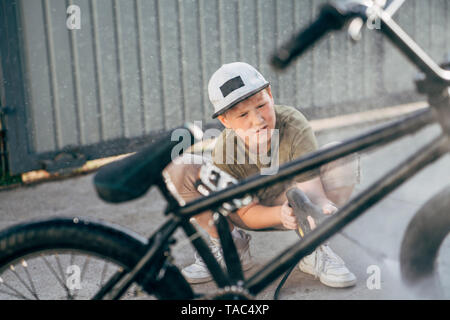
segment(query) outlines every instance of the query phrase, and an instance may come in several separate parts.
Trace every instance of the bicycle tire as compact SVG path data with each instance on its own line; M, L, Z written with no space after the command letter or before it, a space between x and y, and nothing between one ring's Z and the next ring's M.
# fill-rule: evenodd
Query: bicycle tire
M430 199L419 209L410 222L406 230L402 241L400 253L400 268L403 280L407 284L415 288L417 294L431 297L432 298L441 298L443 293L436 264L438 254L442 243L450 231L450 186L448 186Z
M108 259L124 268L130 268L135 265L145 252L147 240L135 233L119 226L109 223L82 218L69 218L63 217L38 220L19 224L0 232L0 276L10 265L23 257L37 255L41 252L52 250L72 250L92 255L96 257Z

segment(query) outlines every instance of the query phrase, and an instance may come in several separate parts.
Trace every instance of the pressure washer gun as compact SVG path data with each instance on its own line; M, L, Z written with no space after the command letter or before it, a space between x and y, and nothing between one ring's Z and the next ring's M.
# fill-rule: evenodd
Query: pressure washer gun
M306 195L303 191L297 188L292 188L287 191L286 194L290 207L292 207L298 223L298 228L295 232L302 238L311 231L311 228L307 218L309 216L313 219L316 225L317 226L323 222L327 217L318 206L311 202L311 201Z
M290 207L292 207L294 213L297 219L298 224L298 228L296 232L301 239L312 230L309 224L307 217L309 216L315 221L316 227L328 218L322 211L319 207L312 203L310 199L306 195L303 191L297 188L292 188L287 191L286 194ZM277 287L275 291L273 299L277 300L280 291L290 274L297 265L293 264L283 277Z

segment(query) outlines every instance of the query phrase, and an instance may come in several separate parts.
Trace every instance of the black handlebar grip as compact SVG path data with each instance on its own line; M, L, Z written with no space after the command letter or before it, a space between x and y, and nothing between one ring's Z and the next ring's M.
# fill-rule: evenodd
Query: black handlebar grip
M335 7L329 4L325 4L322 8L318 17L311 25L301 31L278 49L272 57L270 62L273 67L277 69L285 69L296 57L300 55L321 38L329 31L340 29L344 26L346 20L345 16L338 11Z
M323 222L327 217L322 211L319 207L312 203L303 191L297 188L292 188L287 191L286 194L289 204L293 209L295 215L300 228L304 235L299 234L302 238L306 234L310 232L311 230L307 217L311 216L315 222L316 226ZM299 233L299 230L296 231Z

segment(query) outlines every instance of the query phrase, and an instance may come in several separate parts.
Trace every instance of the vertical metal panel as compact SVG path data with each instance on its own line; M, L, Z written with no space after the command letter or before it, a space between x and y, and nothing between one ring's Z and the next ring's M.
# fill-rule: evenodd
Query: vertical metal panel
M407 33L416 40L418 44L424 48L430 48L428 39L429 33L429 24L433 22L429 20L429 10L418 6L424 2L415 0L413 1L405 2L405 6L400 9L404 10L398 12L398 17L397 15L398 22L405 31ZM396 52L397 62L395 69L391 71L391 75L398 72L396 75L398 86L397 92L411 90L413 87L413 78L417 72L417 69L408 61L400 53ZM383 72L388 73L388 69ZM393 50L397 51L399 50L395 49Z
M363 43L359 42L356 43L352 42L348 38L345 42L347 45L347 76L348 88L346 96L346 101L357 101L364 97L362 96L363 90L363 78L365 69L364 66L365 60L364 51L364 47ZM331 101L328 103L332 103Z
M201 43L201 37L199 25L199 2L195 0L179 0L180 22L179 26L182 66L182 88L183 104L185 117L185 121L193 122L202 120L204 113L203 107L204 101L204 86L201 61L202 61Z
M62 151L73 150L84 154L87 159L135 149L139 142L187 121L202 121L203 125L217 123L211 119L212 108L209 102L207 88L209 78L222 64L240 60L255 65L270 82L276 103L296 106L311 118L321 117L356 111L414 99L412 77L416 71L398 52L375 31L364 29L360 43L352 44L344 31L328 36L300 59L285 73L275 73L267 62L274 49L316 16L318 8L325 0L163 0L17 0L17 37L20 41L20 54L23 58L24 104L16 106L25 119L14 119L21 122L27 133L15 142L25 146L12 168L36 169L43 166L43 159L52 161ZM435 59L441 61L450 49L450 6L447 0L425 1L407 0L394 18ZM66 27L67 7L73 4L81 8L81 30L70 30ZM5 75L13 74L10 70L6 70ZM24 158L31 159L24 165Z
M406 60L391 43L386 42L386 57L384 61L384 67L383 71L384 81L384 88L388 94L393 94L407 91L413 89L413 84L412 80L416 71L409 61ZM425 3L425 7L423 1L412 1L406 1L394 18L400 26L413 38L417 41L418 44L424 48L427 48L428 36L427 27L424 26L425 23L429 23L428 16L428 9L429 3Z
M95 4L94 8L94 20L96 20L96 42L95 42L97 54L98 82L100 84L99 93L101 100L101 112L100 117L102 121L102 141L123 137L124 133L123 118L120 102L122 89L120 81L119 72L117 42L116 10L114 8L114 2L109 0L98 0L93 2Z
M380 73L378 64L377 63L381 53L377 45L381 43L380 39L381 35L370 30L364 29L363 34L362 42L364 53L364 61L363 59L364 75L362 80L363 86L363 98L368 98L376 96L379 89L378 75ZM337 95L334 99L339 99ZM333 83L340 83L337 81ZM343 41L344 39L340 40Z
M268 59L276 47L278 32L276 14L276 1L274 0L258 1L258 8L259 24L258 22L260 61L259 71L271 82L273 96L278 98L279 90L278 74L273 71L267 63Z
M15 172L23 172L27 170L33 165L31 159L27 157L29 149L29 133L33 131L33 125L30 120L32 118L26 110L25 106L28 100L28 93L25 89L24 84L27 81L25 71L24 58L20 44L23 42L23 34L19 34L17 31L20 27L20 11L17 7L17 3L2 1L0 3L0 35L1 39L0 44L0 64L1 62L0 85L1 107L7 108L13 112L14 116L10 114L2 115L2 134L7 138L6 145L2 146L2 151L9 152L2 159L2 170L9 168L10 175ZM16 171L11 170L11 164L14 164ZM8 172L2 172L2 176L8 176ZM5 163L6 160L9 164Z
M294 22L295 18L292 10L293 2L290 0L276 2L276 24L278 32L276 45L278 46L291 37L294 31L296 31ZM284 76L278 79L279 84L279 88L277 94L278 100L283 104L292 104L296 99L295 95L296 89L296 84L294 80L296 71L295 68L292 68L284 74Z
M221 54L220 38L219 9L218 2L209 0L198 0L199 8L199 26L201 38L200 45L202 73L203 91L203 109L204 115L202 120L211 121L211 115L210 111L211 109L208 98L207 87L209 79L214 72L221 64L222 59Z
M447 1L445 1L445 8L444 12L446 12L446 19L445 24L443 24L446 36L446 51L447 55L446 59L450 60L450 32L447 31L450 30L450 3Z
M58 134L55 129L53 108L50 78L49 57L47 53L47 41L42 2L38 1L29 2L25 7L21 2L22 17L26 17L20 22L22 26L22 34L24 42L34 50L23 50L23 54L25 58L26 77L29 84L26 89L28 93L28 116L32 119L33 125L31 135L30 147L34 147L37 150L53 150L57 148L56 138Z
M238 22L239 46L239 55L238 59L241 61L245 61L250 64L256 67L259 65L258 56L258 37L257 4L257 0L250 0L248 1L238 1Z
M297 105L306 107L312 105L312 101L313 96L312 94L314 86L312 79L313 75L313 52L309 51L299 60L295 63L295 80L297 93L296 96ZM313 19L312 12L312 7L315 5L312 0L301 2L294 0L293 9L295 13L295 18L296 22L295 29L299 30L308 24Z
M142 82L143 103L144 107L146 135L153 131L157 131L161 130L165 127L164 114L164 101L162 76L160 32L159 19L157 0L138 0L137 5L138 9L137 14L139 22L140 47Z
M219 17L221 54L221 63L223 64L233 62L238 60L240 55L239 53L240 49L239 45L238 8L238 0L218 0Z
M161 74L163 87L165 124L165 129L173 128L183 122L185 118L185 111L184 102L181 96L182 90L182 77L180 77L182 72L180 62L179 31L178 25L179 19L178 0L167 0L165 1L158 1L158 9L161 50L160 54L161 58Z
M430 7L430 43L428 48L430 48L430 56L438 61L443 61L448 53L446 50L447 37L450 29L446 25L446 17L450 9L448 6L449 1L445 0L436 0L436 4Z
M72 67L74 79L76 102L78 113L80 143L83 145L96 143L102 139L101 111L102 101L100 95L98 80L99 71L97 61L96 41L97 32L93 23L94 19L94 12L91 1L87 0L77 2L83 15L82 17L83 21L88 21L90 27L83 28L74 32L68 33L72 43L73 61Z
M138 30L136 15L136 1L119 1L115 0L115 11L117 31L117 44L121 101L124 132L124 137L129 138L139 136L144 134L143 118L143 110L140 98L142 94L140 85L141 81L139 53Z
M50 71L50 83L54 116L54 123L56 134L56 147L59 149L67 145L76 145L79 143L77 122L77 114L73 87L74 88L71 65L73 60L71 52L69 37L67 32L59 32L58 29L64 28L66 21L66 17L61 15L53 14L56 12L64 12L67 7L65 2L56 0L44 0L43 4L45 27L45 31L47 42L48 63Z
M320 106L329 105L330 101L331 84L329 80L330 70L330 60L328 55L330 46L330 40L328 36L316 45L313 54L313 106ZM313 11L312 15L313 17L317 16L318 12L318 6L326 2L325 0L320 0L318 1L313 1L312 11Z

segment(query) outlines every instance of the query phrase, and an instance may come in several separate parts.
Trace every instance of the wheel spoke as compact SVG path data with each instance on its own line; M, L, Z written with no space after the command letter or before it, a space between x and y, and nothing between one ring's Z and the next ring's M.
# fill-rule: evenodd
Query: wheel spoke
M123 266L110 259L98 256L94 253L86 252L79 252L72 249L48 249L18 258L6 266L0 274L0 299L6 299L35 300L48 299L47 295L52 299L83 299L94 298L97 285L99 290L110 283L111 274L123 271ZM76 278L77 285L72 287L73 281ZM71 268L66 270L66 265L70 263ZM83 291L78 285L83 282ZM72 273L70 276L64 272ZM138 292L134 292L136 297Z
M72 296L69 289L68 289L66 285L63 281L64 280L60 279L57 273L51 265L49 261L46 259L44 255L41 255L42 258L48 268L57 280L58 282L66 292L67 293L67 297L71 300Z
M84 276L88 267L89 261L90 263L90 258L88 255L85 260L85 262L81 271L81 275L80 278L82 282L84 278Z
M35 293L27 284L22 278L16 270L16 268L12 265L10 265L10 269L14 275L22 284L36 299L38 299ZM22 264L23 266L25 265L23 264ZM26 266L26 263L25 264Z
M76 256L72 253L74 252L71 252L70 257L70 265L72 266L77 264L75 264ZM76 299L78 292L79 291L74 291L73 296L72 294L73 299ZM80 283L82 282L81 275L80 276Z
M55 253L54 255L56 262L56 264L58 268L58 270L62 280L66 279L65 278L65 274L61 265L58 254Z
M88 263L89 265L90 258L91 257L87 256L83 265L81 272L80 278L80 282L82 283L84 279L84 275L87 269ZM75 299L78 293L76 290L73 295L74 300Z
M2 292L9 295L18 297L26 300L30 300L30 299L20 292L13 287L8 284L9 283L4 282L4 281L0 276L0 285L2 285L11 290L15 292L15 294L10 293L2 290Z
M106 261L105 260L101 275L100 286L102 286L104 282L105 277L109 266L109 263Z
M64 284L65 289L67 294L67 298L71 300L75 299L74 298L73 294L71 293L69 288L67 287L67 283L63 281L66 277L60 261L59 256L56 252L54 255L57 265L59 271Z
M31 287L33 296L38 300L40 300L38 295L35 286L28 268L28 264L23 258L22 263L21 263L24 269Z
M28 299L24 296L20 294L19 296L19 294L15 294L10 292L5 291L0 289L0 293L6 294L6 295L22 299L28 300L30 299Z

